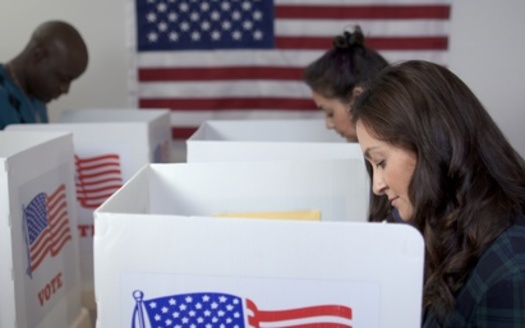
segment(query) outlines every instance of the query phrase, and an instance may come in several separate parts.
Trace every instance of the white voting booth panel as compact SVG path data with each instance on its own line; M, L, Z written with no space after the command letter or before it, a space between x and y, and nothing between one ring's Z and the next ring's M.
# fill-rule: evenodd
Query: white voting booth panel
M93 210L97 207L137 172L143 166L156 161L162 161L166 159L170 141L169 114L165 111L135 111L129 110L128 117L135 122L117 122L117 116L113 116L115 122L62 123L40 124L18 124L6 126L6 130L40 131L63 131L73 133L73 138L75 153L75 172L78 224L81 261L81 271L85 292L85 304L89 307L94 307L93 294ZM92 111L85 110L77 112L78 117L86 118ZM121 110L123 117L126 110ZM164 155L159 156L159 149ZM108 115L116 111L109 111ZM76 115L70 114L71 118Z
M341 219L346 218L346 209L330 209L331 205L339 208L341 201L327 203L317 198L350 199L351 195L327 189L349 188L350 182L340 180L351 175L352 160L281 162L277 165L273 162L190 163L186 164L151 165L143 169L100 207L95 212L95 290L98 312L97 327L175 327L180 324L217 327L281 327L293 324L297 327L310 323L318 326L357 327L377 328L396 327L420 327L423 269L423 241L421 235L409 225L356 222L312 221L216 218L211 215L221 211L276 210L317 207Z
M53 131L59 131L72 132L76 159L77 204L79 220L79 230L81 238L82 273L87 285L93 287L93 210L101 204L111 193L119 188L141 168L148 163L163 162L167 159L166 155L160 157L157 153L160 148L164 153L170 141L168 116L168 129L157 128L165 123L164 111L153 116L153 113L142 113L136 116L149 116L153 121L146 120L133 122L107 122L31 124L16 124L7 126L6 130ZM83 110L84 115L93 114L93 111ZM167 130L160 134L161 130Z
M154 163L164 163L170 161L171 137L170 111L167 109L150 109L146 110L132 109L107 109L100 108L96 109L85 109L69 110L61 112L60 123L129 123L125 125L131 127L130 123L136 124L135 128L138 137L142 138L145 136L149 146L149 151L150 161ZM133 138L130 142L137 141ZM119 131L115 129L115 134Z
M203 122L195 133L186 141L187 147L187 162L219 161L246 161L269 160L296 159L347 158L363 158L361 150L357 143L350 143L333 131L326 129L324 121L319 119L298 119L294 120L211 120Z
M151 164L143 168L128 183L127 191L138 192L148 200L148 213L190 216L205 216L229 213L319 210L323 221L356 221L363 222L367 221L368 201L368 194L362 192L367 182L367 177L354 172L359 170L361 162L355 159L340 159L336 160L235 162L186 163L155 165Z
M2 257L0 264L0 280L2 291L0 298L0 327L5 328L19 327L24 328L89 327L89 319L81 306L81 292L82 286L79 268L79 255L76 212L74 194L74 182L73 141L70 133L0 131L0 238Z

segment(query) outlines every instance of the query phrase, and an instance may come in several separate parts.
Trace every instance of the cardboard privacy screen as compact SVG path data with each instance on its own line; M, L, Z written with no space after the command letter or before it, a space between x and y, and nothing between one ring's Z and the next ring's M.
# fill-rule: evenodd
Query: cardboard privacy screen
M346 160L236 162L201 163L151 164L142 169L123 187L130 198L124 201L140 206L147 206L148 213L190 216L212 216L223 213L262 212L274 212L316 210L320 211L321 221L354 221L363 222L367 220L368 200L366 177L354 173L361 164L359 160L346 159Z
M147 111L135 109L79 109L75 110L69 110L61 112L60 123L112 123L118 125L109 127L116 130L112 131L116 134L122 133L119 128L132 128L135 132L135 137L127 135L128 141L131 145L146 143L148 150L149 157L148 162L155 163L165 163L170 162L171 134L170 111L166 109L152 109ZM127 123L122 126L117 124Z
M81 308L81 281L79 269L79 253L74 189L73 144L71 134L63 133L40 132L0 131L0 235L2 254L0 265L0 281L2 288L0 307L0 327L33 327L44 328L67 327L89 327L89 318L86 311Z
M81 272L84 288L85 305L91 309L95 306L93 298L93 236L94 232L93 211L138 171L143 166L150 163L166 163L169 159L171 137L170 118L168 110L153 110L149 111L108 109L92 110L85 109L64 112L62 119L70 123L32 124L19 124L7 126L6 130L24 130L26 134L31 131L61 131L73 133L75 169L76 199L78 218L78 229L80 248Z
M88 299L94 288L93 279L93 235L94 231L93 216L93 210L99 206L114 192L118 189L142 167L153 162L164 162L168 161L171 138L170 132L169 112L164 110L143 111L135 110L78 110L67 115L70 121L83 120L88 122L37 124L24 124L8 125L7 131L22 130L26 133L37 131L56 131L69 132L73 134L75 171L73 175L75 179L76 201L78 220L78 226L81 260L81 274ZM102 115L106 115L106 122L96 122L102 120ZM86 304L95 304L92 300L87 299Z
M203 122L197 131L186 141L187 147L187 162L224 161L247 161L270 160L303 159L319 159L356 158L363 159L361 149L357 143L349 143L335 132L326 129L324 121L319 119L304 119L300 120L212 120Z
M423 273L423 241L420 233L408 225L365 223L365 211L358 217L352 214L355 204L366 203L365 198L353 204L351 179L342 177L351 177L352 159L343 160L172 164L147 166L143 169L95 211L95 289L98 312L97 324L101 327L175 327L179 325L221 327L282 327L314 325L321 327L420 327L421 293ZM322 221L274 220L212 217L212 213L231 212L274 212L300 209L319 209Z

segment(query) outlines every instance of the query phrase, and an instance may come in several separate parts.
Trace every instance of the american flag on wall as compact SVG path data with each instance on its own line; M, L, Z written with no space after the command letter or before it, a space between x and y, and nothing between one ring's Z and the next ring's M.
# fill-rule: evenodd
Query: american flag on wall
M310 91L302 80L303 68L331 48L332 37L359 24L367 37L367 45L377 50L391 62L412 59L424 59L443 64L447 63L449 23L451 6L447 0L147 0L133 0L132 33L131 32L132 66L130 78L132 100L141 108L171 108L172 114L173 138L186 140L203 121L208 119L293 118L323 117L310 98Z
M305 327L352 328L352 309L346 306L331 304L290 309L270 310L259 310L253 301L233 295L222 293L195 293L172 295L143 301L143 291L134 291L134 296L137 302L132 320L131 328L190 328L194 327L239 328L249 327L256 328L274 327L287 328Z
M123 185L123 181L121 171L120 156L117 154L103 154L98 156L84 157L75 156L76 176L75 174L77 199L81 207L88 209L96 209L108 198Z
M25 229L26 227L26 240L28 247L28 253L29 263L28 274L31 276L40 265L45 260L47 256L56 257L68 241L72 240L69 224L69 219L67 209L67 201L65 185L61 184L51 195L42 192L36 195L23 210Z

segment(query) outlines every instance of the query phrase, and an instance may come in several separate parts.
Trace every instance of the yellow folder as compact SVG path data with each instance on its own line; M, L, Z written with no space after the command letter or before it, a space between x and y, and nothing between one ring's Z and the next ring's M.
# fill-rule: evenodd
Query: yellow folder
M273 219L283 219L294 220L317 221L321 221L321 214L320 210L297 210L295 211L289 211L267 212L253 212L231 213L225 213L214 215L215 217L230 218L250 218Z

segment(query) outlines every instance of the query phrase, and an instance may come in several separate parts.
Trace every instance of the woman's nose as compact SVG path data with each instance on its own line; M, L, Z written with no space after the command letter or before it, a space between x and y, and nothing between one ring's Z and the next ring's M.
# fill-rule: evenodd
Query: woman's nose
M327 118L329 117L325 118L325 122L327 130L328 129L333 129L334 127L335 126L332 118Z
M377 171L374 171L372 185L372 189L374 193L375 194L379 196L383 195L387 186L384 181L384 180L379 172L378 174Z

